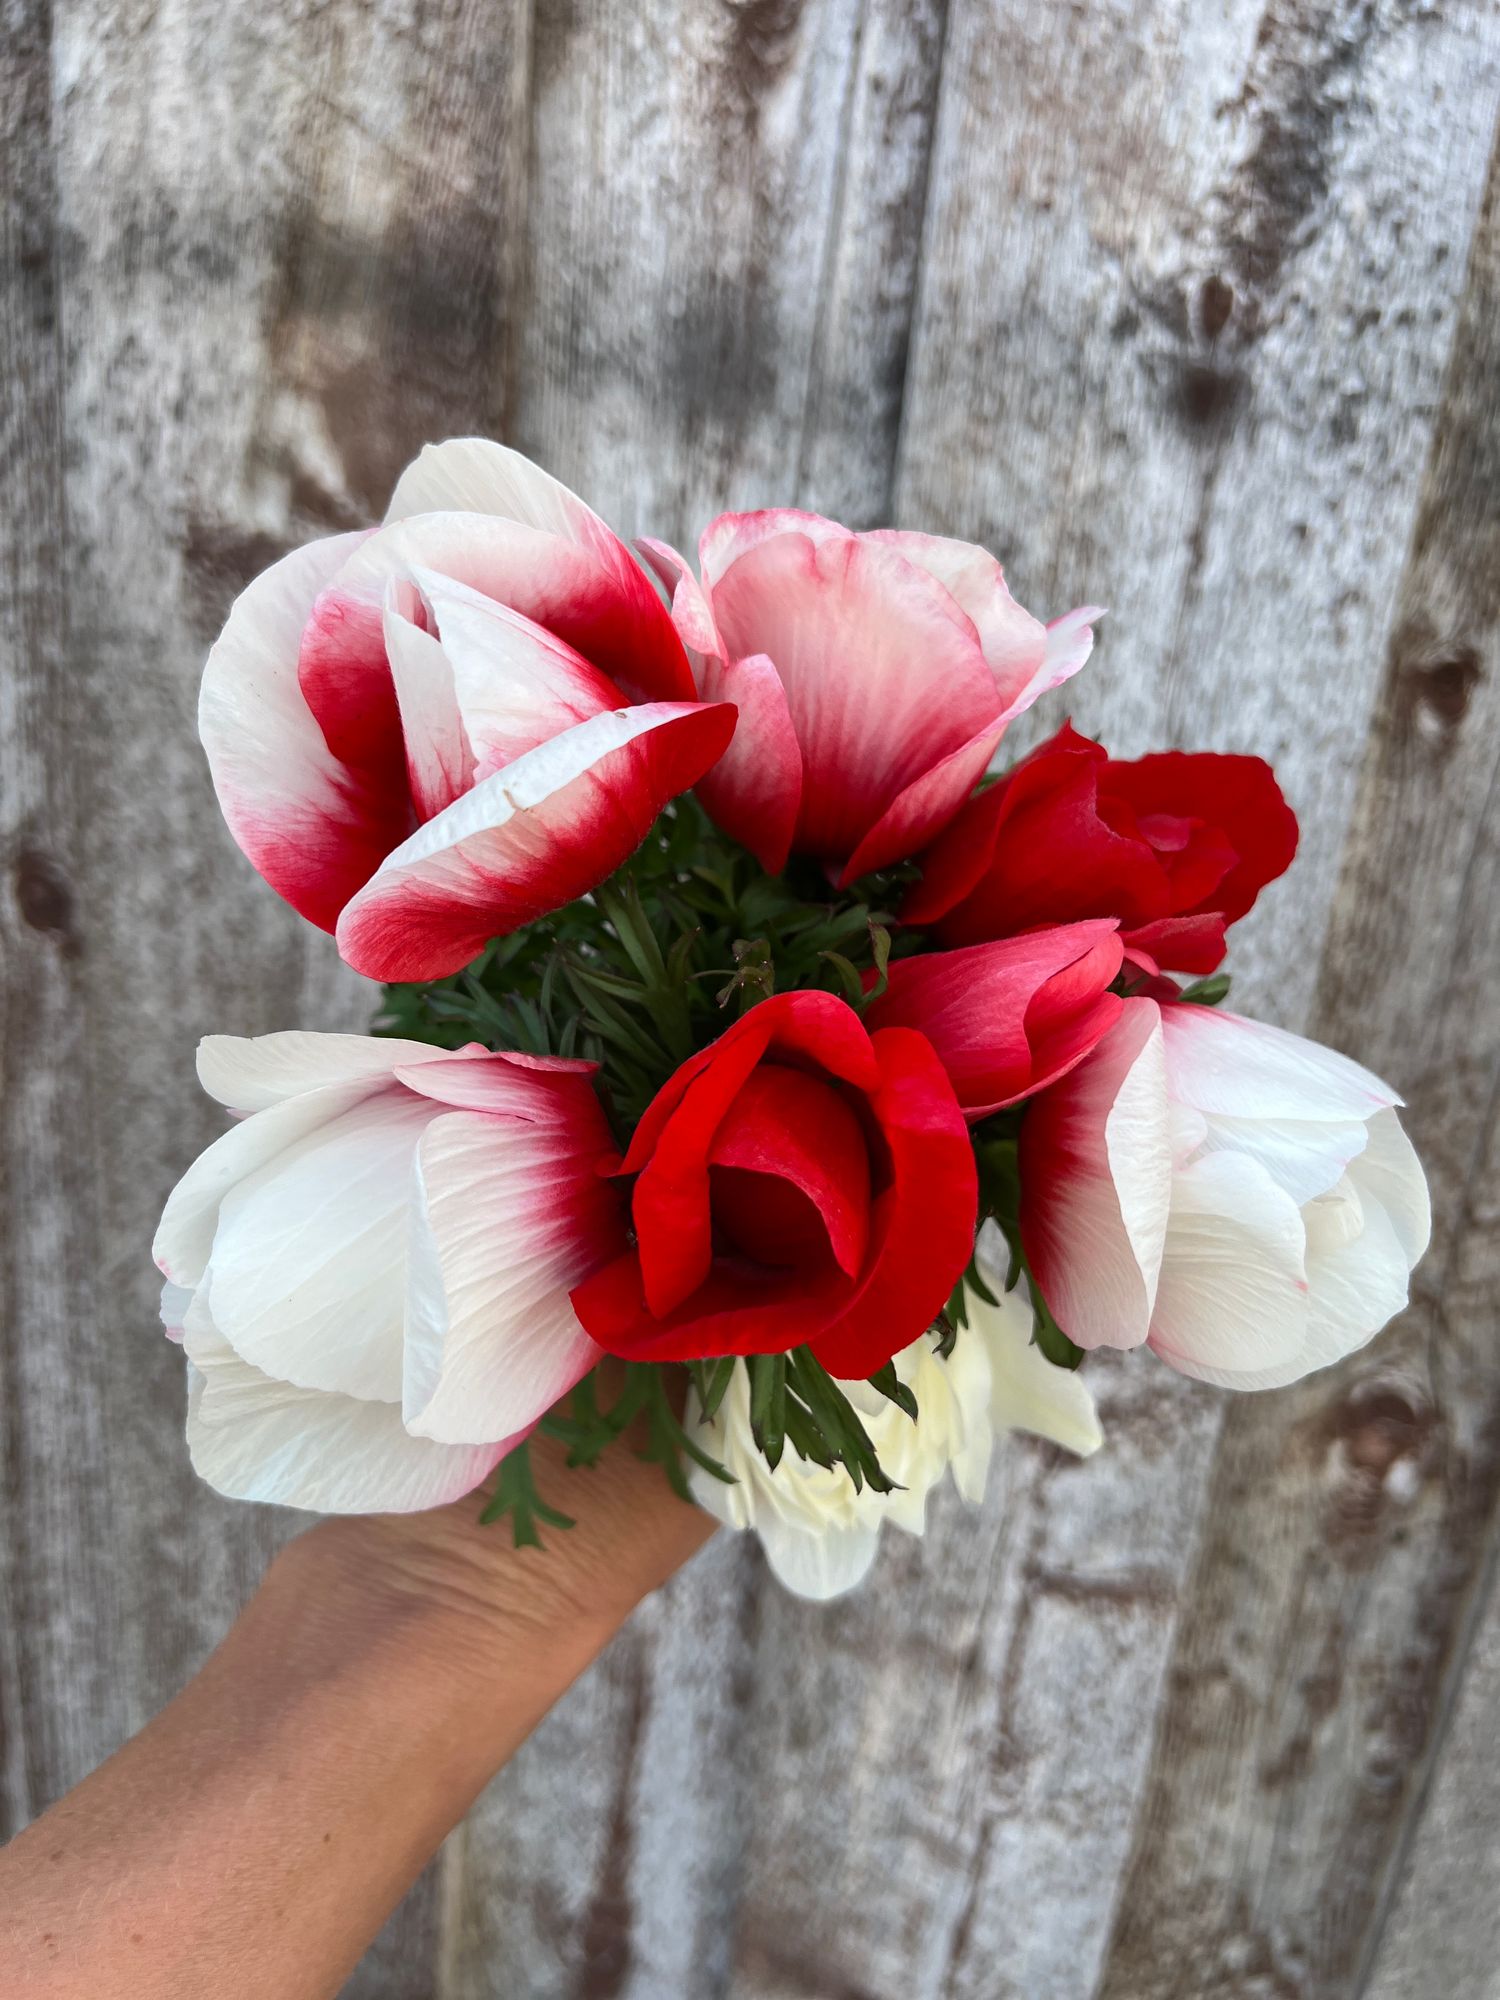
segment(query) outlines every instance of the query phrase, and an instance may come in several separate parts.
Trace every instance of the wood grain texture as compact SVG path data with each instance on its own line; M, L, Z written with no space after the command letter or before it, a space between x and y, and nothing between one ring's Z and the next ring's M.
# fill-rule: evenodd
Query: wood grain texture
M1444 1691L1493 1539L1500 1482L1500 1378L1494 1335L1500 1248L1494 1180L1500 1095L1500 790L1500 438L1493 387L1500 361L1500 174L1493 170L1387 651L1385 671L1319 982L1314 1028L1400 1081L1410 1097L1409 1125L1432 1182L1436 1230L1408 1315L1361 1357L1278 1398L1244 1398L1229 1406L1133 1860L1123 1880L1106 1997L1187 1996L1226 1979L1319 1997L1356 1991L1440 1731Z
M1142 1359L1091 1363L1111 1448L1086 1466L1017 1440L977 1516L944 1495L922 1545L896 1536L863 1594L824 1609L787 1600L744 1540L722 1536L639 1617L487 1794L354 1979L361 2000L1123 2000L1485 1994L1495 1862L1479 1748L1495 1725L1491 1572L1500 1463L1495 1294L1497 535L1500 278L1492 149L1500 92L1500 19L1465 0L1120 0L1108 8L977 0L654 0L630 9L472 0L330 0L263 13L187 0L2 0L0 702L6 1248L0 1263L0 1812L9 1830L79 1776L191 1672L292 1522L216 1502L186 1468L176 1359L154 1336L148 1241L161 1195L216 1122L191 1081L201 1031L359 1025L368 996L253 878L219 826L191 723L200 657L235 589L294 540L369 519L422 439L475 428L543 458L621 528L690 541L715 510L781 500L976 537L1002 554L1020 598L1049 615L1086 595L1112 610L1073 712L1125 754L1176 740L1274 755L1305 825L1303 857L1236 940L1241 1003L1344 1045L1407 1088L1442 1224L1408 1321L1363 1357L1293 1393L1232 1403Z

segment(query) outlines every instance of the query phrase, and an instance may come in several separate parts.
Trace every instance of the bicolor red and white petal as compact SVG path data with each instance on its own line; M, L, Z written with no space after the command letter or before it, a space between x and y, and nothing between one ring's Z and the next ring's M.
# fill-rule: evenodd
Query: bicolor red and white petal
M236 602L205 669L198 720L221 806L237 842L268 883L311 921L335 933L347 962L373 978L420 981L460 970L489 938L531 921L591 889L633 852L664 805L711 769L734 733L733 704L699 700L683 646L654 586L625 547L576 495L516 453L481 439L429 446L399 481L383 526L298 548L252 583Z
M709 814L774 874L794 852L815 856L843 883L916 853L946 826L983 774L1009 722L1084 664L1092 644L1093 609L1079 609L1047 628L1013 600L996 559L969 543L899 531L856 533L820 516L786 508L720 516L700 538L700 577L666 544L647 541L641 548L672 595L673 615L703 699L736 703L742 720L729 750L697 788Z
M453 1052L395 1039L292 1033L249 1039L209 1037L199 1052L203 1086L241 1116L189 1169L167 1200L154 1255L167 1281L162 1318L182 1341L190 1367L189 1446L199 1473L229 1495L340 1513L425 1508L471 1490L597 1358L568 1301L569 1287L624 1247L620 1206L607 1176L616 1158L587 1064L468 1048Z
M1224 1386L1248 1389L1282 1386L1361 1347L1407 1303L1410 1273L1428 1245L1430 1214L1425 1177L1397 1116L1398 1098L1388 1085L1342 1055L1284 1031L1208 1008L1136 998L1090 1056L1030 1106L1021 1136L1022 1232L1029 1261L1059 1322L1080 1346L1149 1344L1178 1371Z

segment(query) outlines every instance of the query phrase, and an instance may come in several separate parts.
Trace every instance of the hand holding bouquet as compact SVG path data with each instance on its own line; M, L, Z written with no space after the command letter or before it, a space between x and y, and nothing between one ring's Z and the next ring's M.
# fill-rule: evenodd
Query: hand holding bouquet
M199 1054L203 1085L240 1117L172 1192L156 1242L167 1326L187 1352L193 1462L220 1491L334 1512L423 1508L483 1487L519 1538L565 1522L533 1487L525 1440L544 1424L588 1464L637 1424L673 1483L762 1542L790 1588L828 1596L864 1575L883 1520L920 1534L928 1491L948 1472L978 1499L996 1433L1021 1427L1088 1453L1101 1435L1078 1365L1089 1348L1146 1346L1180 1371L1232 1388L1274 1387L1350 1353L1400 1310L1429 1229L1425 1183L1386 1085L1341 1055L1221 1010L1226 930L1293 858L1297 827L1266 764L1250 757L1171 753L1121 763L1067 726L1003 776L989 775L1007 725L1089 659L1093 609L1038 623L981 548L911 532L858 533L793 509L721 516L701 537L698 573L664 543L640 544L647 571L581 500L513 452L479 440L429 447L399 481L384 525L294 551L240 597L206 667L199 722L227 823L261 876L387 992L378 1034L209 1037Z

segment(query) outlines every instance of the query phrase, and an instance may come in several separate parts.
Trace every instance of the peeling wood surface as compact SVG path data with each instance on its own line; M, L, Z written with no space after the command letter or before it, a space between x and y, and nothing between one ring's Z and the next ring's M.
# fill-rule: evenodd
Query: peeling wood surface
M978 1517L944 1497L922 1546L894 1536L864 1594L820 1610L784 1598L747 1545L722 1536L638 1618L481 1801L351 1982L365 2000L1191 2000L1500 1995L1494 1909L1500 1850L1489 1769L1500 1710L1495 1569L1500 1471L1495 1104L1500 1093L1500 432L1500 16L1468 0L1120 0L1110 8L953 0L656 0L634 8L427 0L249 9L107 0L0 0L0 759L6 1248L0 1266L0 1833L15 1829L142 1722L200 1661L293 1521L219 1503L187 1470L176 1357L154 1335L148 1240L162 1193L215 1125L189 1065L200 1032L359 1026L367 996L243 865L219 825L191 725L200 658L234 590L294 540L368 519L424 437L482 429L542 457L622 528L688 540L714 510L776 499L971 536L1003 555L1021 598L1051 615L1086 594L1112 611L1074 713L1126 754L1175 740L1274 755L1305 826L1299 866L1238 934L1241 1004L1345 1046L1406 1089L1440 1224L1409 1315L1367 1353L1294 1391L1233 1402L1142 1360L1094 1362L1111 1449L1085 1468L1029 1443L1008 1452Z

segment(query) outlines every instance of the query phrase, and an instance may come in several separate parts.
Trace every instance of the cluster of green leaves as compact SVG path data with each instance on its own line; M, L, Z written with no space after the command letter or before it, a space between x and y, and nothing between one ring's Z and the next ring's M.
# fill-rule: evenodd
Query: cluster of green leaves
M686 1057L716 1039L731 1021L771 993L822 987L861 1009L883 986L888 957L915 946L894 933L890 908L911 870L894 870L837 893L814 863L794 862L781 878L768 877L748 853L717 830L689 795L670 805L633 859L594 894L494 943L463 973L432 983L388 986L377 1031L455 1048L474 1040L491 1047L586 1058L600 1064L599 1085L617 1137L623 1144L654 1094Z

